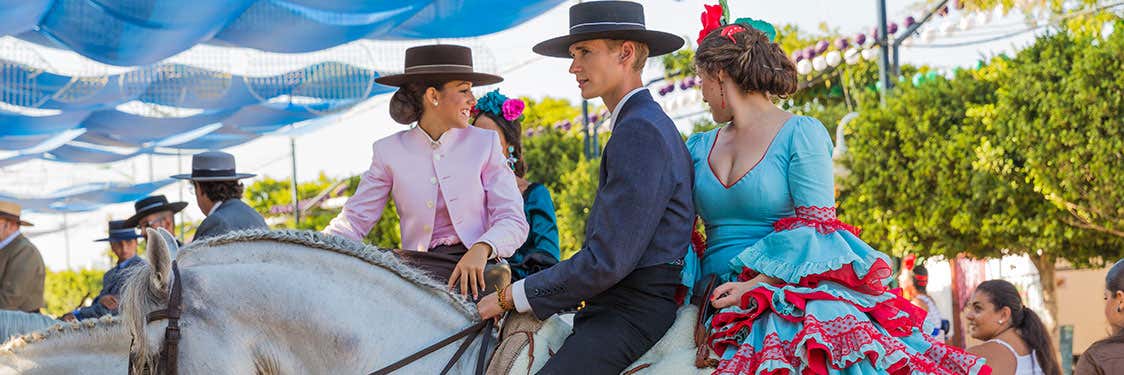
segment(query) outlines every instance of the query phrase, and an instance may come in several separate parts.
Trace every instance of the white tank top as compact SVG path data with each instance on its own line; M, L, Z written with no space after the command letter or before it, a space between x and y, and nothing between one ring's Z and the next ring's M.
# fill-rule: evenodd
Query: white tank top
M942 324L943 317L940 313L935 302L929 296L921 294L914 297L919 299L925 303L928 311L923 322L923 328L926 334L936 338L940 341L944 341L945 339L944 335L940 328Z
M1007 348L1016 358L1016 366L1014 374L1017 375L1044 375L1044 372L1042 368L1038 363L1033 350L1030 354L1023 356L1019 356L1015 349L1003 340L997 339L992 339L987 342L995 342L1000 344Z

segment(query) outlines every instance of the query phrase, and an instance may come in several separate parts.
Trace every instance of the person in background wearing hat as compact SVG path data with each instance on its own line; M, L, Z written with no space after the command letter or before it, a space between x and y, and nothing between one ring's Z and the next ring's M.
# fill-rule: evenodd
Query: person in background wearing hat
M692 193L692 161L676 127L644 87L640 73L648 57L674 52L685 43L677 35L645 29L642 5L618 0L579 3L570 8L570 34L542 42L532 49L542 55L572 59L569 72L574 75L583 98L600 97L611 112L610 125L612 132L601 160L599 186L587 223L584 247L571 258L516 282L510 287L485 297L478 305L481 318L493 318L512 308L543 318L586 302L574 318L574 331L538 374L618 374L655 344L671 326L677 313L676 293L680 282L683 259L689 245L695 214Z
M489 260L510 257L528 236L528 226L523 210L523 200L511 169L507 167L498 134L489 130L469 126L470 114L476 103L472 87L502 82L502 77L473 71L471 51L468 47L450 45L431 45L408 48L405 53L405 73L376 78L378 84L398 87L389 104L390 115L397 123L418 125L374 142L370 167L363 175L358 189L323 232L359 241L363 239L379 219L388 199L393 198L400 216L403 258L440 279L446 279L450 288L458 287L462 294L478 297L484 287L484 269Z
M143 237L126 221L109 221L109 237L96 240L98 242L109 242L111 250L117 259L116 265L105 273L102 280L103 288L90 306L77 308L72 312L63 315L60 319L66 321L72 321L96 318L107 315L118 315L119 295L127 278L135 267L146 262L137 255L137 238Z
M0 309L30 312L37 312L45 306L43 295L46 270L40 252L20 231L20 226L32 226L32 224L21 219L21 206L13 202L0 201Z
M200 209L206 217L196 230L193 241L221 235L233 231L253 229L269 229L261 215L241 200L244 188L239 180L252 177L253 174L236 173L234 155L218 151L210 151L194 155L192 159L192 173L172 176L172 178L190 180Z
M164 195L154 195L143 198L134 203L135 214L129 218L125 220L126 226L138 228L142 236L147 228L162 228L174 235L175 233L175 214L183 210L188 204L185 202L179 202L169 203L167 199ZM183 245L178 240L177 240L178 245Z

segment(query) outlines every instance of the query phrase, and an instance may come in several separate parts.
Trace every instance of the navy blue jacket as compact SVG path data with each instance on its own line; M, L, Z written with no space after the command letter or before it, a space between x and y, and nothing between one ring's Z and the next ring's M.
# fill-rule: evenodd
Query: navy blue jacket
M648 90L635 93L623 103L602 156L598 189L587 221L584 247L568 260L527 277L524 282L526 297L535 315L542 319L560 311L575 307L582 301L594 297L615 285L636 269L681 261L687 250L695 217L693 198L693 173L691 157L674 123L653 99Z
M231 232L250 229L269 229L262 216L249 206L239 199L224 200L215 211L204 219L196 231L193 241L219 236Z
M147 263L139 256L133 256L133 257L119 263L113 268L107 271L103 276L102 283L103 287L98 295L90 306L82 307L77 309L73 312L75 317L79 320L95 318L110 314L117 315L118 311L109 309L100 303L100 299L107 295L113 295L120 301L122 296L120 294L128 277L130 277L136 266Z

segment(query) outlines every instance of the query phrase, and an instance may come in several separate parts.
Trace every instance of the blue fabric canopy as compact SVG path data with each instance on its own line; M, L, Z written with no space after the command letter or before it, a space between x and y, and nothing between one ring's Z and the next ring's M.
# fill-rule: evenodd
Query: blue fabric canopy
M178 64L164 64L140 68L128 73L98 77L72 77L50 73L24 65L0 59L0 100L18 106L74 112L69 117L83 117L80 111L111 109L125 102L138 101L165 106L200 109L226 109L255 104L283 95L299 96L316 100L336 100L359 99L390 92L394 89L373 83L380 73L371 70L337 62L324 62L274 76L247 77ZM15 134L5 129L0 134Z
M400 39L472 37L500 31L522 23L560 4L564 0L531 0L521 1L489 0L156 0L0 0L0 35L15 35L35 43L60 45L94 60L118 66L135 66L151 64L181 52L199 43L207 43L245 47L274 52L293 53L316 51L360 39Z
M176 181L171 178L157 181L132 185L116 183L96 183L84 184L62 189L40 197L22 197L5 193L0 193L0 199L17 202L26 210L36 212L50 213L81 212L96 210L104 205L129 202L133 202L150 195L157 190Z
M54 110L55 114L37 115L0 111L0 150L17 151L17 155L0 161L0 167L37 157L62 162L102 163L126 159L142 152L152 152L154 146L190 149L220 149L248 141L292 124L338 113L370 97L391 92L393 88L373 83L379 72L337 62L324 62L274 76L245 77L178 64L164 64L106 77L70 77L44 72L16 63L0 61L0 100L15 106ZM116 108L121 104L133 101L175 109L193 109L202 112L186 117L153 117L124 112ZM85 144L114 147L140 148L137 152L121 153L89 149L77 144L67 144L71 139ZM68 139L60 139L63 132L81 130Z

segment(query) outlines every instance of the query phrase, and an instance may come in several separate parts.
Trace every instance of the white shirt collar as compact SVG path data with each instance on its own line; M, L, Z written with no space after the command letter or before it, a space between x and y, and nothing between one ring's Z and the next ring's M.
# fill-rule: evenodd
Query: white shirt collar
M209 216L213 214L223 202L224 201L217 201L219 202L215 202L207 216Z
M18 229L6 238L2 239L0 239L0 249L1 249L7 246L13 242L20 234L21 233L19 229Z
M621 110L630 98L635 94L641 91L647 90L647 88L642 86L633 90L626 94L612 111L609 126L611 132L615 126L616 121L619 116Z

